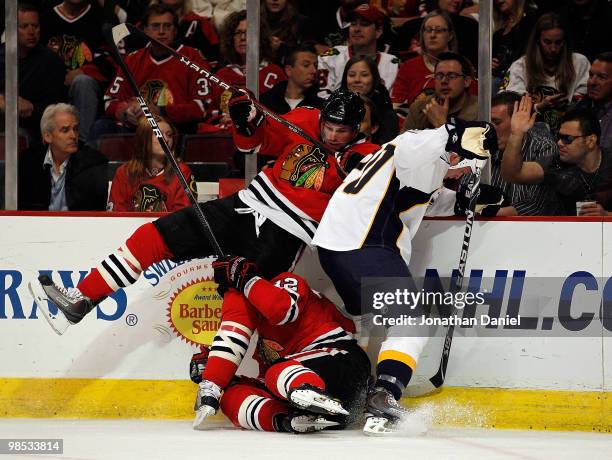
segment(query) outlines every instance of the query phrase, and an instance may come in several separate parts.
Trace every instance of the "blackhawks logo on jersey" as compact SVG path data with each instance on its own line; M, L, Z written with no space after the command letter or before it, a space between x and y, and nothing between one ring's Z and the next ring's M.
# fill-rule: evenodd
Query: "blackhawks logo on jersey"
M268 339L266 339L260 336L258 342L258 348L259 356L261 360L265 366L269 366L275 363L279 359L281 358L280 352L281 352L285 349L278 342Z
M159 107L163 107L170 105L174 102L172 93L167 86L162 80L148 80L140 89L141 93L146 101Z
M156 186L149 184L142 184L135 194L133 204L134 211L145 212L167 212L166 203L166 196L160 192L160 191Z
M323 183L326 171L330 166L326 159L326 154L322 153L319 148L308 144L299 144L292 150L282 163L280 177L285 180L289 181L295 187L313 188L318 191L321 187Z
M63 60L66 67L70 70L78 69L87 62L93 61L93 54L85 42L81 41L74 36L65 34L60 36L51 37L48 42L48 48L57 53Z

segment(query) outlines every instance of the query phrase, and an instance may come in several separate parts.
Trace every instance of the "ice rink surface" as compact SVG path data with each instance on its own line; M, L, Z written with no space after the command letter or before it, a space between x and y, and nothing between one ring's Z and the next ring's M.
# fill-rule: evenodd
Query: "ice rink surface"
M557 460L562 459L595 460L612 458L612 434L530 431L447 429L432 430L422 436L399 435L392 437L366 437L358 430L330 431L306 435L252 432L235 429L227 422L211 421L209 431L194 431L188 421L90 420L0 419L0 438L64 438L64 455L36 455L0 456L0 458L81 460L90 459L126 460L153 459L205 460L248 459L319 460L366 459L370 460L485 459Z

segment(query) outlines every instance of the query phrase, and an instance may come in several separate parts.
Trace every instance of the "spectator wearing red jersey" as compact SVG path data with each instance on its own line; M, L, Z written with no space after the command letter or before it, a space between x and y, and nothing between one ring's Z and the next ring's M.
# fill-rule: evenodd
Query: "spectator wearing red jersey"
M172 212L187 207L190 203L188 198L166 157L162 148L147 119L142 116L137 127L132 158L117 169L111 187L107 210L112 211L161 212ZM156 121L169 148L174 151L178 133L175 127L163 117L155 116ZM183 163L179 163L180 170L189 183L193 194L197 193L194 178L188 166Z
M124 61L152 112L167 117L182 132L193 132L198 122L204 118L210 95L209 82L198 74L185 68L183 64L169 54L163 47L152 44L127 56ZM142 114L140 107L123 73L118 71L117 76L106 92L104 99L107 118L96 121L91 139L95 139L102 134L110 132L129 132L134 131ZM170 46L174 45L178 26L178 18L175 12L166 5L151 5L146 11L143 19L144 29L147 35L163 44ZM197 49L179 44L177 51L204 68L208 68L208 64Z

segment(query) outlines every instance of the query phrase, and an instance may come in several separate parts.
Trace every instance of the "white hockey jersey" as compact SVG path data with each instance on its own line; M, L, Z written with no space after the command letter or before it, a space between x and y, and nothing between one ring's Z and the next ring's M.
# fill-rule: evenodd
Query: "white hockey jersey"
M318 93L319 97L328 98L329 94L340 87L345 66L352 55L351 49L347 46L337 46L330 49L318 57L318 71L320 92ZM376 56L376 60L381 79L384 81L386 88L390 91L398 73L399 63L399 59L391 54L382 52L378 52Z
M386 247L399 251L408 265L411 253L411 240L418 229L434 193L440 188L449 167L449 155L446 151L448 136L446 126L433 130L407 131L385 145L378 151L365 157L359 164L344 180L342 185L336 190L327 207L313 240L313 244L334 251L347 251L369 246Z

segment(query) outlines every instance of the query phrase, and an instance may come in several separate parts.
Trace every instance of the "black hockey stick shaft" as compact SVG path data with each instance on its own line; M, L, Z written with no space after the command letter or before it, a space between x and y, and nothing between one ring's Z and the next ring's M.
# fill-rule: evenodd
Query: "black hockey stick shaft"
M115 42L112 27L108 24L103 25L103 33L110 46L113 57L121 69L124 75L136 97L142 111L151 126L153 133L154 133L182 187L193 207L195 213L198 219L201 224L205 234L217 256L222 257L225 255L220 246L202 210L199 205L196 197L193 193L166 141L157 123L128 68L120 55Z
M458 292L462 289L465 275L465 271L475 215L475 210L478 196L482 167L477 164L475 170L472 183L469 188L470 192L470 198L468 206L459 263L458 272L454 286L454 292ZM454 332L454 322L451 321L445 337L442 353L438 370L435 375L429 379L432 385L436 388L441 387L445 380L447 367L450 355Z
M179 60L186 66L201 75L208 80L224 89L231 91L233 93L245 93L242 89L233 85L226 83L210 72L192 61L172 48L146 35L143 31L131 24L126 23L117 25L113 29L113 35L114 45L124 38L132 34L137 34L145 38L152 43L164 49ZM286 127L293 132L297 134L317 147L322 151L333 156L336 152L333 152L320 141L316 139L294 124L268 109L256 100L252 99L253 104L263 113L267 116Z

